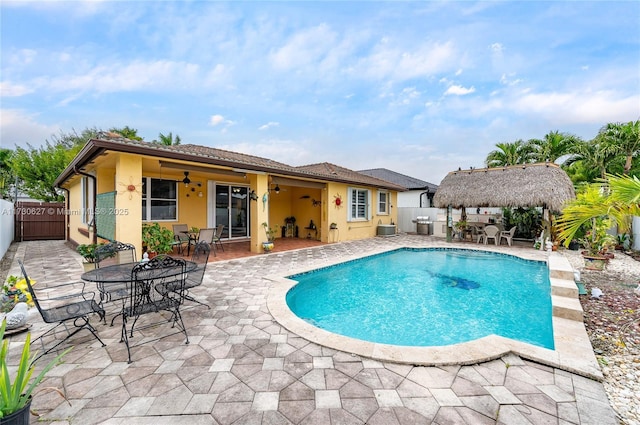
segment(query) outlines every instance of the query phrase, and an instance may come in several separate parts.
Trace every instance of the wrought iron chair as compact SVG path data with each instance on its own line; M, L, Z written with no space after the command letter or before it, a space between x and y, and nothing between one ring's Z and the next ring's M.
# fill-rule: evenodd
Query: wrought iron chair
M95 252L96 260L96 268L104 267L110 265L117 264L136 263L136 250L134 245L117 241L112 241L110 243L97 247ZM99 305L103 308L105 302L110 302L124 299L128 295L127 290L126 282L121 282L117 283L111 282L97 282L96 285L99 293L100 299ZM111 325L113 325L113 320L118 316L114 316Z
M188 230L189 230L187 224L174 224L173 226L174 242L171 244L178 249L178 253L182 255L186 243L187 247L191 242L190 235L189 237Z
M117 241L112 241L112 242L97 247L95 251L96 263L96 267L114 264L132 263L136 262L136 250L134 245Z
M216 231L213 240L214 249L215 248L215 244L219 244L219 245L223 252L224 252L224 248L221 239L222 234L225 226L224 224L221 224L216 227Z
M204 240L199 242L195 246L191 261L197 264L197 268L193 271L189 272L184 283L184 290L182 293L182 298L204 306L210 309L210 305L199 301L192 296L189 292L189 290L201 285L204 277L211 249L211 247L207 241ZM172 283L166 283L165 287L168 291L172 291L176 292L175 289L179 289L180 285Z
M122 321L121 342L125 342L127 349L129 363L131 363L131 356L129 339L133 337L134 328L139 331L150 327L159 325L168 322L163 317L161 321L150 323L146 322L143 326L136 327L137 322L142 316L154 313L168 312L172 315L169 320L172 324L171 328L178 327L178 331L170 334L184 333L187 345L189 343L188 336L179 310L184 298L184 285L186 277L186 264L184 260L164 255L159 255L147 262L138 264L132 268L132 278L128 289L129 295L125 301L122 312ZM145 338L144 342L151 342Z
M105 345L98 335L96 330L90 323L90 314L97 313L103 321L106 312L94 301L94 293L84 290L85 282L75 282L58 285L47 289L51 292L62 295L40 299L36 294L22 262L18 260L24 278L33 301L42 317L44 322L56 325L35 339L41 341L44 351L44 337L51 334L56 335L56 329L61 326L65 328L66 336L51 347L45 350L40 356L56 350L59 346L79 332L84 329L88 330L104 348ZM76 329L68 330L67 325L72 325Z

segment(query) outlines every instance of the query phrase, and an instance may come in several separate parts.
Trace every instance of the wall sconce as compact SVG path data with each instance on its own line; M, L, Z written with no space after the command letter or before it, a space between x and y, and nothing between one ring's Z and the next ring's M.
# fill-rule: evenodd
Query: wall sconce
M188 176L189 176L189 171L184 171L184 175L185 175L184 179L182 181L185 185L185 187L189 187L188 186L191 181Z
M279 194L280 190L280 189L278 184L277 183L274 189L275 193L278 194Z
M248 194L249 199L255 201L259 200L258 199L258 197L255 191L254 190L250 190L252 191Z

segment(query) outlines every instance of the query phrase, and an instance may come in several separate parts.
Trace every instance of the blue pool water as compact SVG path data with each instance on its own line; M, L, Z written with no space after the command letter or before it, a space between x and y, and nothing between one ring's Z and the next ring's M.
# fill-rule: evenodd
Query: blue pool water
M552 310L548 269L545 262L525 260L508 255L471 250L451 249L410 249L406 248L289 277L299 282L287 294L286 302L293 313L311 324L331 332L371 342L407 346L444 346L469 341L493 334L553 349Z

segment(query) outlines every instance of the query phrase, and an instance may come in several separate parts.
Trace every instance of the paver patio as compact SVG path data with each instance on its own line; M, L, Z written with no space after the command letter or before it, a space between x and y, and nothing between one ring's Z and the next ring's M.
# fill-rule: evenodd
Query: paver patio
M132 348L133 364L127 364L126 348L120 341L120 327L100 324L96 315L93 323L107 346L103 348L89 335L75 339L76 345L65 358L65 364L55 367L42 385L63 388L70 403L65 402L56 392L44 392L37 395L31 407L40 413L39 423L52 424L368 424L617 424L601 383L560 369L528 361L512 354L485 363L463 366L426 367L377 361L314 344L286 330L270 315L266 301L272 282L263 276L279 275L308 266L320 266L358 254L378 251L390 246L431 246L442 241L419 235L405 235L392 238L376 238L210 263L203 284L193 292L197 298L210 304L211 308L187 306L182 313L189 332L189 346L177 335ZM16 259L23 260L27 271L40 287L78 279L82 271L80 256L61 241L20 242L9 274L20 274ZM24 334L12 337L11 364L15 364ZM35 312L32 331L35 337L46 328Z

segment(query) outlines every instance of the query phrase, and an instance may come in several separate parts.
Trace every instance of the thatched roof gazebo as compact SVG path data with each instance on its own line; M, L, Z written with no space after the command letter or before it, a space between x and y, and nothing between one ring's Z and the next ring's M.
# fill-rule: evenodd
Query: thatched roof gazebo
M566 203L575 198L575 190L572 182L564 170L554 163L537 163L503 167L452 171L442 180L433 199L434 206L439 208L490 207L504 207L517 208L540 207L556 212L560 212Z

